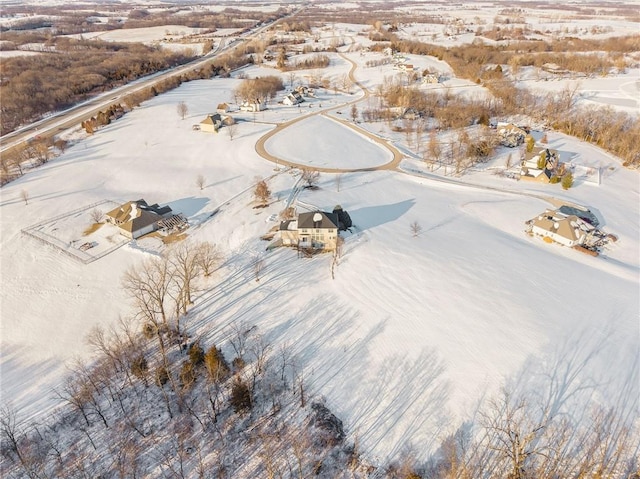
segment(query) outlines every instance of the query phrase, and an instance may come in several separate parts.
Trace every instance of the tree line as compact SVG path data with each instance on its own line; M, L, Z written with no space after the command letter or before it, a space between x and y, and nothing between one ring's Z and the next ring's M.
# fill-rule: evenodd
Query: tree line
M55 44L55 52L32 56L22 56L6 58L3 62L3 81L0 85L0 93L2 100L0 107L1 131L3 135L15 129L20 125L37 119L49 112L61 110L101 92L108 90L146 75L184 63L194 58L181 53L165 50L140 44L122 44L97 41L88 41L65 39L58 39Z

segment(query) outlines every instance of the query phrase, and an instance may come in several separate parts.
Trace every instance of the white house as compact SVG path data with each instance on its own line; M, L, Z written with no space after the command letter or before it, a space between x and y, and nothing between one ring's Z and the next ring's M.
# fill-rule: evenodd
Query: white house
M297 91L293 91L286 95L284 99L283 100L283 104L290 106L296 105L301 103L305 101L301 94Z
M240 107L240 110L243 111L253 112L262 111L266 109L266 104L262 101L258 99L248 100L243 101Z

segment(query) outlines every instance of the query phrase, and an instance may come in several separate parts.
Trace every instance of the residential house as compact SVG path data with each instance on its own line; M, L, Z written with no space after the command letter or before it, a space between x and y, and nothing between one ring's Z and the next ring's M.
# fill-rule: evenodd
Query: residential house
M283 104L290 106L296 105L301 103L305 101L301 94L297 91L293 91L293 92L288 93L283 100Z
M298 223L297 219L288 219L280 223L280 228L279 228L282 245L287 246L298 246L298 229L297 225Z
M262 101L258 99L248 100L243 101L240 107L240 111L255 112L262 111L266 109L266 104Z
M496 127L496 130L500 139L501 145L509 147L516 147L524 143L527 134L525 130L516 126L511 123L499 122Z
M279 230L282 244L286 246L295 246L304 249L331 251L336 249L339 225L338 214L319 211L303 213L298 215L297 219L291 219L281 222Z
M557 150L545 148L534 147L533 151L525 153L525 158L521 165L521 178L542 180L547 182L554 176L560 177L564 172L564 164L559 161L559 155Z
M119 227L120 233L129 238L135 239L143 235L157 230L161 221L174 215L169 206L160 207L158 204L148 205L144 199L139 200L128 202L106 213L106 221Z
M226 103L220 103L219 105L218 103L217 109L216 111L221 114L224 114L229 112L230 110L230 106Z
M201 131L210 132L217 132L222 125L223 121L222 116L218 113L213 114L209 114L204 120L200 122L199 126Z
M425 73L423 76L422 83L425 84L438 84L439 82L439 76L433 73Z
M579 246L585 243L590 233L594 232L595 227L579 217L575 215L566 215L558 210L546 210L544 213L528 221L529 231L531 233L569 247Z
M338 232L338 214L316 211L308 213L301 213L298 217L298 245L300 248L332 251L336 249Z
M293 90L298 93L304 97L314 97L315 95L314 90L308 87L303 85L299 85Z

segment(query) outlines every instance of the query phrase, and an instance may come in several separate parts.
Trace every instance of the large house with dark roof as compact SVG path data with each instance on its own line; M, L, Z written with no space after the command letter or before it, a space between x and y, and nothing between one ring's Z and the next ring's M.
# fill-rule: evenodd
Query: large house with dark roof
M148 205L144 199L134 201L130 201L106 213L106 221L119 227L120 233L129 238L134 239L154 231L158 229L158 224L164 219L173 216L173 212L169 206L160 207L158 204Z
M291 220L283 221L280 226L280 237L284 246L295 246L304 249L332 251L336 249L338 233L338 226L339 222L337 213L332 213L319 211L304 213L299 214L297 220Z

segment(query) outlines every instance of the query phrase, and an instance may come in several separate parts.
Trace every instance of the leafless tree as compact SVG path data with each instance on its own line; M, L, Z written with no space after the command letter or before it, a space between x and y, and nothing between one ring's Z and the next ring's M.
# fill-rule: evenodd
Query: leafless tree
M203 190L206 181L205 177L201 174L199 174L196 179L196 185L200 188L198 189Z
M415 221L410 224L410 228L412 233L412 236L415 237L419 236L422 231L422 226L417 222L419 221Z
M188 114L189 110L187 105L184 101L180 101L177 105L176 109L178 114L181 118L183 121Z
M428 152L432 159L432 161L438 162L440 159L442 153L442 149L439 140L435 131L431 131L429 137Z
M25 205L28 205L29 197L29 193L26 189L22 189L20 195L21 199L25 202Z
M318 170L314 170L310 168L303 168L301 174L302 180L306 183L305 187L313 189L316 187L318 182L320 178L320 173Z
M169 293L173 296L176 313L176 324L179 332L179 324L178 322L180 315L186 315L187 307L192 304L192 300L193 282L200 272L200 265L197 246L188 241L180 243L173 247L167 252L167 259L171 268L174 273L172 276L174 284Z
M90 213L91 218L94 223L101 223L104 217L104 214L101 209L95 208Z
M196 249L196 260L198 263L200 269L204 275L206 277L210 276L215 268L219 265L222 258L221 254L214 244L207 242L202 242L197 244Z
M265 180L263 179L258 179L254 191L254 196L257 201L263 206L267 205L271 195L271 192Z
M337 173L335 177L335 181L337 192L341 192L340 191L342 180L342 175L341 173Z
M353 123L354 121L355 123L358 117L358 109L355 103L351 105L351 109L350 112Z
M512 155L510 152L506 159L505 164L505 169L508 170L511 168L512 164Z
M228 123L227 123L225 128L229 136L231 142L232 141L237 135L238 124L233 120L232 120Z
M264 258L258 255L253 258L252 265L256 283L257 282L261 281L260 280L261 275L264 269L266 264Z
M175 273L170 266L167 258L159 257L145 261L141 264L129 268L125 273L123 280L123 286L126 293L134 300L138 316L145 321L149 321L157 325L162 324L168 331L169 327L167 305L170 289L173 283L173 277Z

